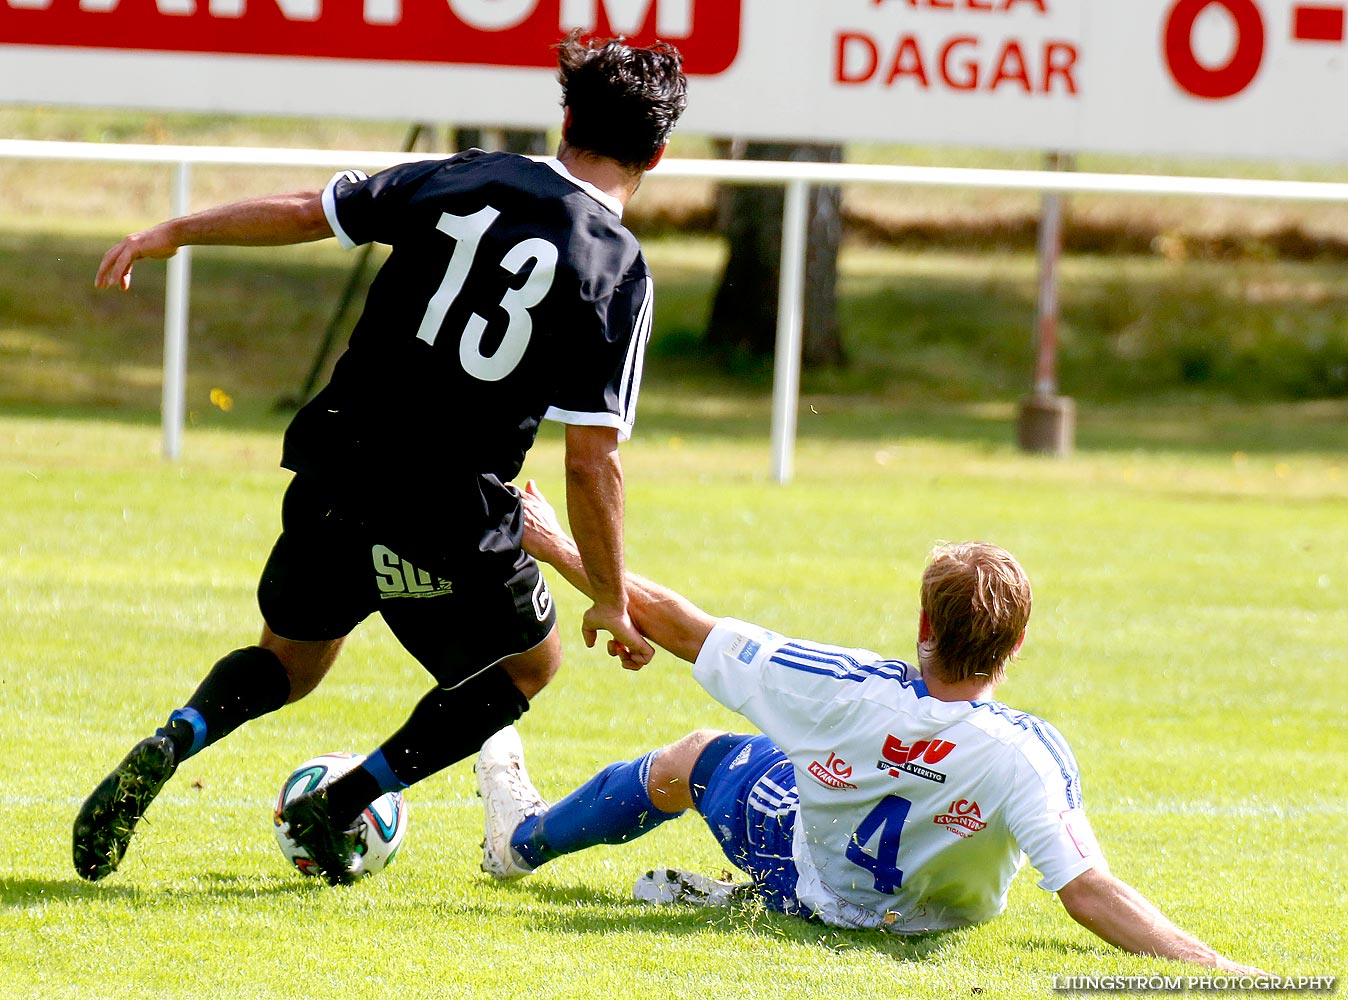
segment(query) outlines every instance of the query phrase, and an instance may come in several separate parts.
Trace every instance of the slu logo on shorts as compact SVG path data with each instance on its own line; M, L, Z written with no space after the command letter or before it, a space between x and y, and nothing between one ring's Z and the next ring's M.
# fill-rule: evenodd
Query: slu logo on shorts
M371 549L377 585L381 598L414 598L442 596L452 594L452 582L439 577L433 577L425 571L417 568L383 545L376 545Z

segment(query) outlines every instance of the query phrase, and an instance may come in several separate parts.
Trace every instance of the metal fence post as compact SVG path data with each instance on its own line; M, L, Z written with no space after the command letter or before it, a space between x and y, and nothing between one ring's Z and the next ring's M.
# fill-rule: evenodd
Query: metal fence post
M176 461L181 455L185 408L186 355L188 324L191 250L184 246L168 263L166 287L164 341L164 363L161 413L163 442L162 450L165 460ZM191 171L190 163L184 161L176 164L172 196L172 215L177 218L189 212Z
M799 178L786 182L775 358L771 446L773 479L779 483L789 482L793 474L793 454L796 432L803 333L805 261L809 183Z
M1022 450L1065 457L1073 451L1075 434L1075 404L1071 398L1059 395L1057 363L1058 353L1059 293L1058 267L1062 251L1063 195L1055 190L1046 190L1042 198L1037 251L1039 279L1035 372L1032 395L1021 402L1017 419L1017 440ZM1070 167L1070 158L1051 152L1045 159L1045 171L1059 171Z

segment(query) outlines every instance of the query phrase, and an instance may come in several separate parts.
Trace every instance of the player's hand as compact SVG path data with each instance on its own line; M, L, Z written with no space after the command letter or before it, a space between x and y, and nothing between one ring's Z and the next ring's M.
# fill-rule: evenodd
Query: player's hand
M619 659L624 669L639 670L651 661L654 655L654 649L635 626L626 611L595 605L585 613L582 623L582 631L587 647L594 647L600 630L609 632L612 636L606 646L608 654Z
M550 564L556 564L558 553L569 545L574 546L562 526L554 508L541 492L534 480L528 480L520 493L524 518L524 528L522 544L524 550L537 559Z
M1270 974L1258 968L1237 963L1224 957L1218 959L1216 967L1222 971L1236 975L1251 977L1269 977Z
M175 255L180 247L168 237L163 226L127 236L104 255L95 279L95 288L108 288L119 287L123 290L129 289L134 262L140 259L166 259Z

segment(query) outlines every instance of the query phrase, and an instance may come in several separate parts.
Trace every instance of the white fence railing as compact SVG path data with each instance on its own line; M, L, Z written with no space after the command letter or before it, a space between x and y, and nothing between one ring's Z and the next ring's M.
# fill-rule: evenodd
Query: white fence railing
M651 176L706 179L730 183L779 183L786 188L771 433L772 477L782 483L792 478L800 377L808 191L813 184L851 184L975 188L1050 193L1098 193L1251 198L1319 202L1348 202L1348 183L990 169L842 164L676 159L662 161ZM171 211L176 216L189 211L192 165L268 166L377 169L427 157L431 154L372 151L79 143L0 139L0 158L157 164L175 167ZM162 416L164 457L175 460L181 453L191 252L186 248L170 261L167 278Z

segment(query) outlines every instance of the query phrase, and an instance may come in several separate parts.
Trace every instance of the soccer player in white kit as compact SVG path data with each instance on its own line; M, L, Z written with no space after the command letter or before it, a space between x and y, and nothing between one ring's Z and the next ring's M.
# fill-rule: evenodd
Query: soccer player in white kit
M918 934L976 924L1003 912L1011 882L1026 857L1040 873L1040 887L1058 894L1069 914L1101 938L1128 951L1254 974L1171 923L1136 890L1111 875L1083 810L1078 767L1063 737L1050 724L992 699L1023 639L1031 608L1030 583L1015 558L995 545L968 543L936 548L923 575L918 637L919 667L868 651L797 640L732 618L715 619L669 589L628 574L635 622L652 641L694 665L694 676L712 696L756 725L764 735L746 736L702 730L630 762L611 765L552 807L543 802L525 771L518 734L511 726L486 742L475 768L487 813L483 869L501 880L525 876L549 860L600 843L624 843L692 807L699 812L731 862L751 875L753 890L772 908L838 925ZM526 549L585 593L589 584L574 545L531 482L524 491ZM637 884L647 899L698 901L727 895L725 884L667 871Z

